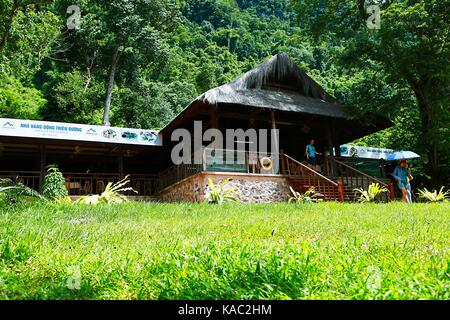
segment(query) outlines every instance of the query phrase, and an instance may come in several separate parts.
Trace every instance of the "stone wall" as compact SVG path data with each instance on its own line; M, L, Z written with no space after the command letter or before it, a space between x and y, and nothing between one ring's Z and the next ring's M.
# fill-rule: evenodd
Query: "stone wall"
M208 179L211 178L216 185L221 183L224 179L231 178L227 186L236 186L238 195L240 202L246 203L265 202L272 202L285 201L289 193L289 184L285 177L280 176L251 174L229 173L199 173L163 190L159 195L160 200L168 202L195 201L205 201L207 193L210 189Z
M204 200L204 179L201 173L187 178L173 185L168 187L163 190L157 195L159 199L164 202L199 202Z

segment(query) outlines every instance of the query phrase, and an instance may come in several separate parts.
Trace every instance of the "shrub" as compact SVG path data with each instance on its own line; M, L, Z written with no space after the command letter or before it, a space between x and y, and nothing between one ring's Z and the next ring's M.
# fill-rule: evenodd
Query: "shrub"
M20 198L27 197L38 198L36 199L44 200L45 198L40 194L36 191L26 186L20 182L8 178L6 179L0 179L0 197L4 199L7 204L12 204L18 202Z
M363 203L366 202L372 202L376 200L379 195L388 191L387 188L383 187L380 186L379 183L373 183L369 185L368 190L364 190L363 188L358 188L354 189L355 193L359 193L360 195L358 201Z
M450 190L448 190L444 192L444 187L443 185L439 191L435 190L432 192L428 190L425 188L421 190L419 188L418 196L419 194L419 198L423 199L428 202L441 202L449 199L450 191Z
M53 199L63 197L68 197L68 191L65 185L65 180L63 174L59 170L58 166L54 164L47 166L47 172L44 179L42 190L44 196L48 198Z
M318 198L319 194L315 193L315 188L311 187L304 193L303 194L294 190L292 187L290 187L291 193L289 196L289 202L304 203L308 203L320 201L323 200Z
M130 176L126 176L125 178L120 181L116 183L109 182L104 190L101 195L97 195L83 196L79 198L76 202L77 203L87 204L91 205L104 204L109 204L126 202L129 200L127 196L121 193L130 191L136 193L138 192L131 187L124 187L131 181L127 178Z
M225 179L218 187L214 184L211 178L208 179L209 183L210 189L206 196L208 202L212 204L217 204L221 205L225 202L237 202L238 200L236 193L236 186L226 187L230 180L229 178Z

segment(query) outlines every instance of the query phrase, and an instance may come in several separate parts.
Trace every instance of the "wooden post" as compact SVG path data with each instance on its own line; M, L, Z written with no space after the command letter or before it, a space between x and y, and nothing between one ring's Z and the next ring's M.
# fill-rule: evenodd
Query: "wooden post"
M389 182L388 185L389 195L389 199L392 201L396 200L395 199L395 191L394 186L392 182Z
M281 173L284 174L285 174L287 170L286 169L286 164L284 160L283 162L284 158L283 156L284 154L284 150L280 150L279 160L281 165Z
M40 167L39 186L39 191L42 192L43 187L43 183L45 175L46 157L45 149L45 145L40 145Z
M210 124L211 128L216 129L220 128L219 127L218 118L218 106L219 105L215 104L210 107Z
M385 159L380 159L379 163L380 167L381 175L382 178L386 178L386 170L385 172L386 166L385 168L386 162L383 160Z
M271 119L272 131L274 135L273 137L271 134L271 139L273 143L271 143L271 154L274 159L280 158L279 157L279 146L278 141L279 143L279 138L276 132L277 127L276 126L275 116L275 112L273 109L271 112ZM273 174L278 174L279 172L279 164L278 167L278 172L273 172Z
M327 134L327 138L329 154L330 156L334 156L333 151L333 129L331 121L328 121Z
M340 202L344 202L345 197L344 196L344 191L343 182L341 178L339 178L338 181L338 199Z
M207 171L207 165L206 160L207 162L206 155L206 151L205 147L202 147L201 151L202 153L202 171L205 172Z
M119 151L118 162L119 179L123 179L124 175L124 159L122 151Z

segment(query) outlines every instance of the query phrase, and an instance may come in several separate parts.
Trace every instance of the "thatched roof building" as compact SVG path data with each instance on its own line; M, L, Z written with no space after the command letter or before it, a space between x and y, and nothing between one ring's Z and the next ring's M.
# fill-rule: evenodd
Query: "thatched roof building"
M194 120L203 120L210 126L216 126L220 128L248 127L249 119L253 123L258 122L260 127L269 124L274 120L281 132L281 141L302 139L304 144L312 136L325 145L344 143L391 126L391 122L384 117L370 114L371 122L354 119L350 108L343 105L330 95L317 83L296 65L287 54L281 53L272 57L260 65L244 74L240 77L226 84L209 90L198 97L172 121L161 132L166 135L176 128L181 127L189 128Z

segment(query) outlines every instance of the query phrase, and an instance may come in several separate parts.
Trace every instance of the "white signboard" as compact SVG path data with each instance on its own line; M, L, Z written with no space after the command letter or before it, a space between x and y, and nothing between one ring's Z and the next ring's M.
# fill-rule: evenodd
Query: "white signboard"
M151 130L124 128L65 123L40 121L15 119L0 118L0 136L24 137L50 139L84 141L101 142L123 144L143 145L152 146L162 146L162 138L158 131Z
M394 151L391 149L375 148L363 146L357 146L343 145L340 146L341 156L346 157L368 158L371 159L385 159Z

